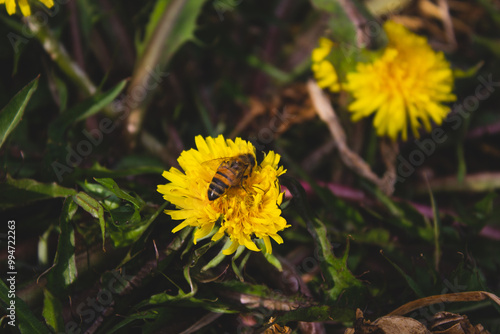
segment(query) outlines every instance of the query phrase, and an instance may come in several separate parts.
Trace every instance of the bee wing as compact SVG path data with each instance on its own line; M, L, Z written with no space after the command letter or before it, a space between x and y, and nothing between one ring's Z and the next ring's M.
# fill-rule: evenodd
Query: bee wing
M208 160L201 163L202 166L217 169L221 164L222 163L230 160L232 158L228 157L220 157L222 158L217 158Z

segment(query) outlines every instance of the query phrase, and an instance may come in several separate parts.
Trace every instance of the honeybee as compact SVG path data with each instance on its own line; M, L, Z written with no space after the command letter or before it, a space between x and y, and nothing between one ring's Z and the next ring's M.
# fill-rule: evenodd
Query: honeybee
M228 158L224 158L218 167L216 172L208 188L208 199L211 201L215 200L223 195L232 187L241 186L243 180L250 176L256 163L255 158L252 154L248 153Z

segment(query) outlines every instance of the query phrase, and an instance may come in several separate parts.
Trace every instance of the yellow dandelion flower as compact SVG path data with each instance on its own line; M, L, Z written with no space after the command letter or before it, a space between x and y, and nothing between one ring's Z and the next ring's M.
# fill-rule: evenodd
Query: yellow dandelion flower
M336 92L340 91L340 86L337 73L332 63L328 60L326 58L330 53L333 46L335 45L334 42L326 38L322 37L319 41L319 46L313 50L311 55L312 63L312 69L315 78L319 87L324 88L328 88L331 92Z
M384 25L389 41L387 46L382 55L371 63L361 63L357 65L356 72L347 73L347 82L344 88L352 94L354 100L349 106L349 110L352 114L352 120L356 121L375 113L374 123L378 136L388 136L395 141L400 133L403 140L407 140L407 129L409 124L415 137L419 137L418 129L423 125L427 131L431 130L430 119L439 125L451 109L441 103L457 100L453 93L453 78L452 71L442 52L435 52L429 45L426 39L411 32L401 25L388 20Z
M31 9L28 0L0 0L0 4L5 4L6 8L8 14L11 15L16 13L16 2L20 9L22 14L25 16L30 16L31 14ZM48 8L50 8L54 6L54 4L53 0L37 0L42 3Z
M251 143L238 138L234 140L226 139L221 135L216 138L197 136L195 142L197 148L182 152L178 160L179 164L183 171L173 167L162 174L170 183L159 185L157 190L163 195L164 199L175 205L177 210L164 210L174 220L184 220L171 231L174 233L188 226L198 227L194 234L194 242L208 235L216 228L216 232L211 239L215 241L227 234L233 244L222 252L227 255L234 253L241 244L253 251L261 251L252 240L253 236L264 241L266 252L272 253L270 237L280 245L283 241L278 232L288 227L286 221L281 215L281 210L279 206L282 202L284 193L280 191L279 176L287 171L278 166L281 157L272 151L267 154L261 164L254 167L241 181L241 185L229 187L223 195L214 200L210 200L208 196L209 187L222 161L242 155L250 154L255 160L255 148Z

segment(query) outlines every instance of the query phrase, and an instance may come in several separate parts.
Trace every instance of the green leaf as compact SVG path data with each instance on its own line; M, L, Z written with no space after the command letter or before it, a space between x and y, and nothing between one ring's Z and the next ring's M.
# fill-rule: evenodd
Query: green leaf
M134 208L130 206L123 206L110 211L114 224L109 226L109 235L113 242L116 248L127 246L139 239L142 234L147 228L149 225L141 222L141 218L139 212Z
M453 76L456 78L471 78L477 75L477 74L480 68L481 69L484 64L484 61L479 61L477 64L471 67L464 70L457 68L453 69Z
M159 214L163 212L168 203L169 202L164 202L152 215L128 229L118 229L113 224L109 233L115 247L122 247L127 246L139 240L142 240L138 244L134 245L135 249L131 250L132 253L143 250L146 237L145 232L148 228L155 220Z
M488 0L479 0L478 3L483 6L486 13L493 19L497 26L500 26L500 14L497 7L496 7L495 3Z
M122 205L117 208L110 211L111 216L115 224L124 225L124 224L131 225L135 225L139 223L141 219L140 215L136 208L132 206L128 205Z
M87 194L83 192L79 192L79 193L73 196L73 201L81 207L95 218L98 218L102 234L103 248L104 249L105 236L105 232L106 228L104 217L104 210L101 204L93 198Z
M435 262L435 267L436 273L439 269L439 264L441 256L440 238L441 222L439 214L439 210L436 204L434 196L428 182L427 183L428 187L429 195L431 202L434 224L433 223L434 231L434 242L435 250L434 254Z
M123 201L120 199L107 188L97 183L88 183L86 179L85 182L80 184L84 191L89 195L100 202L106 210L110 211L119 207L122 205Z
M367 22L366 27L357 27L358 22L354 22L347 14L345 7L341 5L340 1L324 0L311 0L311 3L317 8L330 14L328 25L335 40L340 43L348 45L355 46L357 45L357 29L368 29L372 28L371 23L378 22L370 13L361 2L357 1L348 2L349 8L350 11L356 14L358 20ZM372 37L372 46L379 47L385 45L387 38L380 25L379 29L376 33L371 31L364 31L362 32ZM367 47L364 45L360 47Z
M90 168L76 168L72 176L75 180L82 179L86 177L117 178L130 176L135 175L148 174L152 174L161 175L165 168L158 166L145 166L122 169L115 170L111 170L96 163Z
M421 290L418 284L413 278L406 274L402 268L401 268L387 257L382 253L382 254L386 259L403 277L406 281L409 287L411 288L418 298L422 298L426 296L424 294Z
M67 83L62 79L58 76L54 74L53 77L53 81L55 86L57 90L57 95L60 108L61 112L66 110L69 96L68 91Z
M330 321L333 319L334 321L347 322L351 322L355 317L354 310L345 307L325 306L312 306L310 307L301 307L292 310L278 317L277 321L285 323L292 321L317 322Z
M311 0L311 3L317 8L329 13L331 17L329 21L329 26L334 26L333 34L337 37L343 42L346 42L350 44L356 44L356 28L354 24L347 15L344 9L341 5L339 1L323 0Z
M477 212L476 213L476 217L480 219L484 219L484 218L492 213L494 206L494 200L499 196L494 192L490 192L482 199L476 203L475 202L474 208Z
M151 12L149 20L145 30L143 41L136 38L135 44L137 52L138 57L142 56L143 53L147 44L151 38L160 20L170 1L171 0L157 0L153 9ZM141 35L135 35L138 37Z
M131 323L138 320L153 320L159 317L157 310L146 310L139 313L130 315L128 315L124 319L110 329L105 331L108 334L112 334L117 332L122 333L127 332L131 327Z
M7 316L11 312L6 308L12 308L11 303L14 302L15 310L15 324L18 328L21 333L46 334L50 332L45 325L41 322L38 319L31 311L25 302L21 299L15 296L14 292L11 293L9 289L2 279L0 282L0 299L2 308ZM8 323L12 319L5 315L6 319L3 320Z
M259 69L275 80L279 83L284 83L289 82L292 76L289 72L285 72L271 64L262 60L258 56L251 54L246 57L246 62L251 66Z
M311 0L311 3L317 8L329 14L327 38L333 40L335 44L327 58L332 64L336 70L339 77L340 82L345 81L347 73L354 71L357 64L360 61L364 62L373 59L381 48L387 44L387 37L382 26L370 13L360 1L345 1L343 6L340 1L332 0ZM356 16L356 20L349 17L348 12L350 12L352 16ZM364 45L360 45L361 39L362 36Z
M62 316L61 318L62 310L62 304L59 299L56 298L48 289L44 289L44 297L43 316L47 324L52 327L53 330L57 333L65 332L65 326Z
M414 225L411 220L408 219L405 214L405 210L402 208L389 197L377 188L374 189L370 187L368 188L381 203L384 204L389 211L391 215L395 217L396 219L394 222L400 227L404 229L408 229L413 227Z
M54 143L59 143L63 141L65 131L71 124L85 119L95 114L100 111L112 102L122 91L127 83L127 80L123 80L106 92L97 94L91 97L74 107L66 111L50 124L49 129L49 140Z
M41 183L32 179L14 179L8 174L4 183L0 183L0 209L4 209L19 206L25 206L30 203L37 201L53 198L73 196L77 192L73 189L62 187L54 183Z
M481 35L472 35L472 40L477 44L488 49L495 57L500 57L500 39L493 38L480 36Z
M26 107L31 97L37 88L39 77L37 77L27 85L13 97L3 109L0 113L0 147L2 146L8 136L15 128L21 120L24 113Z
M184 43L194 38L194 33L196 26L196 21L205 1L206 0L158 0L152 13L146 29L146 33L143 41L137 43L139 58L143 58L145 53L152 52L156 53L158 45L163 45L159 58L160 67L164 68L171 58ZM169 35L160 37L164 40L160 43L156 39L159 30Z
M456 146L457 162L458 160L457 167L457 182L461 184L462 183L464 182L465 177L467 173L467 168L464 149L464 144L463 140L459 140L461 141L458 141Z
M126 192L120 189L118 185L113 179L109 178L94 178L94 180L98 182L102 185L108 189L113 193L119 198L127 201L131 203L136 207L134 208L140 209L145 205L144 201L140 198L136 198L132 196Z
M75 236L73 226L71 221L78 208L71 196L65 200L60 219L60 233L54 264L48 275L48 286L51 292L55 294L61 294L67 286L74 282L77 277L77 273L75 255Z

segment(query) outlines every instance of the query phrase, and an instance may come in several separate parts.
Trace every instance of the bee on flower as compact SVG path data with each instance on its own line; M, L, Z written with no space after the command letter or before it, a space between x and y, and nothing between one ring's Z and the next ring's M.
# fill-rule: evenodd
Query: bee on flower
M164 210L173 220L183 220L171 231L176 232L188 226L195 226L194 242L208 235L216 228L215 234L211 237L214 242L226 235L231 239L231 245L222 252L227 255L234 253L241 245L253 251L261 251L254 242L252 238L263 239L266 253L272 253L271 238L279 244L284 241L278 233L289 226L281 215L280 205L284 198L277 178L286 172L279 164L280 156L271 151L258 166L255 161L255 148L251 143L238 138L225 140L221 134L216 138L199 136L195 138L196 149L184 150L177 160L182 170L172 167L162 175L171 182L157 187L165 199L176 206L176 210Z

